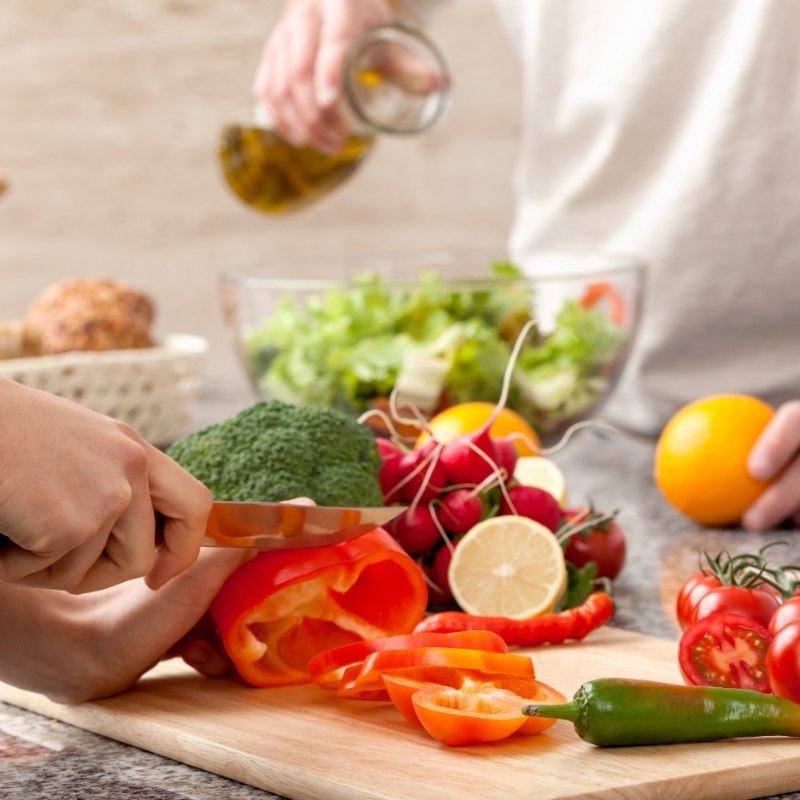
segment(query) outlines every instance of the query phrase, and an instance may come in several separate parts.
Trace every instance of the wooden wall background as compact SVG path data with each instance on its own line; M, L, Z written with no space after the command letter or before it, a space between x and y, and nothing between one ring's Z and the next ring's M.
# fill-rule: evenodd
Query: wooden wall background
M0 162L11 188L0 204L0 319L17 317L40 289L57 278L78 274L119 276L151 291L160 303L160 331L197 332L212 340L209 378L214 385L239 386L243 383L223 330L216 298L216 276L221 269L239 264L275 262L282 254L318 255L320 272L328 255L390 249L503 246L512 215L510 176L515 156L518 126L518 70L489 0L450 0L434 14L429 28L451 63L456 82L453 106L435 132L413 141L382 141L363 171L346 187L312 209L290 218L271 219L246 210L221 184L214 157L215 134L226 119L244 107L263 38L283 7L277 0L5 0L0 5Z

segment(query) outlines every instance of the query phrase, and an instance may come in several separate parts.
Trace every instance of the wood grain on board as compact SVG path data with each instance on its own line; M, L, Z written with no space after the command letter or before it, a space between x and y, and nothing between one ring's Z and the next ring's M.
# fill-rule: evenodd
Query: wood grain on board
M342 701L310 686L255 691L232 681L210 681L173 662L158 666L133 689L113 698L73 707L57 705L40 696L0 684L0 699L206 770L300 800L392 800L429 795L441 800L461 800L469 796L490 800L578 798L674 798L703 800L748 798L800 789L800 743L792 739L772 739L602 750L580 741L566 722L560 722L543 736L514 738L498 745L448 751L403 720L390 705ZM678 682L674 642L608 628L581 644L541 649L534 654L538 678L571 694L583 681L598 677L635 677Z

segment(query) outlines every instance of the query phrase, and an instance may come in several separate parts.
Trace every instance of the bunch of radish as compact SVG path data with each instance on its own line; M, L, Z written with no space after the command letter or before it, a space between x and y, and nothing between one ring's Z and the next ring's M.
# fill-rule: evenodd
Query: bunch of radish
M390 530L404 549L419 560L428 579L432 605L446 605L452 601L447 574L453 550L459 539L481 520L495 514L515 514L528 517L546 526L555 533L562 524L563 513L555 498L543 489L513 484L513 475L518 453L513 437L493 438L488 432L488 422L484 429L443 444L431 439L418 449L408 450L385 438L377 442L382 461L380 479L386 504L408 504L408 510L395 519Z
M380 480L386 505L405 504L409 508L392 522L390 530L402 547L419 561L429 586L432 605L441 606L454 602L447 578L452 554L460 538L482 520L493 515L517 515L530 518L551 530L565 548L573 535L592 530L593 524L613 521L614 514L597 516L589 510L576 521L567 519L558 502L551 494L540 488L516 484L513 477L518 456L517 442L527 446L527 452L545 453L521 434L493 438L490 432L495 421L507 404L513 371L523 343L533 324L529 322L520 331L506 368L500 397L492 413L480 429L445 443L437 441L422 414L410 404L405 404L414 413L414 418L404 417L398 412L396 390L389 397L390 416L377 408L367 412L360 420L379 416L392 438L376 440L382 461ZM432 437L415 449L408 449L395 424L418 427ZM563 442L578 428L596 423L576 423L565 435ZM560 449L559 443L550 452Z

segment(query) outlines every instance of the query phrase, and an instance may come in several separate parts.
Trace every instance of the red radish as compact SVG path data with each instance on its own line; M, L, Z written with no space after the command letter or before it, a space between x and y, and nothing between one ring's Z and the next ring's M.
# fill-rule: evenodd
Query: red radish
M463 534L467 532L479 522L483 514L483 504L479 498L466 489L460 489L449 492L441 500L441 505L437 512L439 520L447 531L453 534Z
M390 440L385 438L376 438L375 442L378 452L383 464L385 464L389 461L402 456L405 452Z
M415 474L399 488L397 494L403 499L413 502L424 483L425 488L420 497L420 502L427 503L439 496L448 484L448 477L440 458L430 471L434 456L423 466L419 466L430 454L431 450L424 449L414 450L404 454L397 461L400 477L398 482L403 480L417 469Z
M474 433L459 437L443 447L440 459L451 484L466 484L477 485L492 474L497 466L497 455L495 444L485 429Z
M424 568L430 580L438 589L429 586L429 601L436 606L443 606L452 603L453 596L449 586L448 571L452 557L452 553L448 545L443 545L436 553L432 562Z
M402 514L393 521L392 532L398 542L408 553L417 554L426 552L434 547L441 539L439 531L434 520L431 509L425 505L420 505Z
M518 451L512 439L507 437L494 440L498 459L498 464L505 472L505 478L506 482L510 481L513 477L516 464L518 457Z
M392 492L393 488L400 482L403 476L400 467L400 460L405 453L388 439L377 439L376 444L383 463L379 475L379 479L385 500L390 501L396 501L400 499L397 493Z
M501 500L500 513L504 515L515 514L529 518L540 523L554 532L560 527L563 514L561 509L554 497L544 490L535 487L521 486L516 486L509 489L508 492L513 508L506 499Z

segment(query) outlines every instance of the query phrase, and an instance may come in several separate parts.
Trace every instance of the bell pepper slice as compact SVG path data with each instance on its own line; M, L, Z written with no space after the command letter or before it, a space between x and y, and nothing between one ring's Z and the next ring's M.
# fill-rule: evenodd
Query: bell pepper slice
M411 682L402 683L390 677L385 679L398 707L407 719L409 701L420 725L436 740L448 746L461 746L501 740L515 734L531 735L540 733L553 725L556 720L540 718L533 727L527 723L531 720L522 714L522 709L529 701L563 703L564 696L551 687L531 679L500 677L482 681L466 676L459 688L423 686L412 692Z
M604 299L609 301L609 316L614 324L620 326L624 324L626 317L626 301L613 284L606 282L596 282L588 285L580 301L580 305L586 309L591 309Z
M468 693L455 688L441 688L433 690L420 690L412 696L413 707L423 728L435 739L446 746L455 747L498 741L507 738L518 731L526 721L520 708L488 695Z
M427 591L420 569L385 530L377 529L354 540L331 546L263 552L236 570L225 583L211 605L210 612L228 654L242 678L253 685L265 687L309 682L308 661L320 652L363 640L410 632L422 617L427 600Z
M534 679L499 676L484 676L473 673L469 674L456 669L449 674L442 672L427 675L421 674L415 679L396 675L383 675L383 681L390 699L404 718L418 726L422 725L413 704L413 696L420 690L434 691L449 688L457 689L468 694L480 694L494 698L519 708L531 702L544 703L559 703L566 702L564 695L551 687ZM552 726L556 720L537 717L528 717L516 733L526 735L538 734Z
M507 647L500 635L487 631L465 631L453 633L431 633L409 634L362 641L347 645L323 652L311 659L308 666L312 682L322 688L337 689L347 667L361 664L372 652L428 647L445 647L464 648L497 652L507 652Z
M422 674L430 676L434 670L461 670L486 675L505 675L527 678L534 678L534 665L529 657L515 654L482 651L473 649L432 647L425 647L404 650L381 651L369 655L360 667L352 667L346 670L338 694L349 699L384 699L375 693L385 692L382 675L388 674L417 678Z

